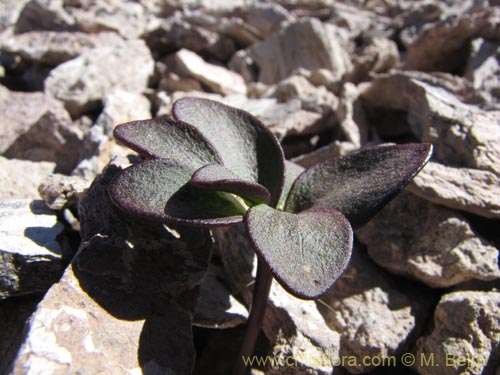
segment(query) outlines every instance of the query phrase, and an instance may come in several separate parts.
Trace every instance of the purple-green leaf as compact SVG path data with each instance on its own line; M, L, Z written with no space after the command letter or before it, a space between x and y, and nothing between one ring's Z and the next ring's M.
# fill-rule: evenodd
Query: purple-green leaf
M211 100L195 98L185 98L175 101L172 112L175 118L190 124L197 128L204 137L215 147L222 159L222 164L242 179L260 184L267 188L271 195L270 204L274 206L278 203L282 188L284 175L284 161L283 152L277 138L257 119L246 112Z
M207 190L197 189L189 184L193 168L168 159L153 159L131 166L120 173L110 184L109 192L114 203L127 212L152 219L160 220L166 223L172 223L196 226L211 226L235 224L242 221L242 211L230 201L226 200L216 192Z
M346 269L352 252L353 236L351 226L345 217L337 210L331 209L308 210L298 214L283 212L264 205L258 205L249 209L245 220L251 241L258 254L270 267L273 274L283 287L294 296L305 299L312 299L317 298L326 292L342 274Z
M197 188L221 191L235 194L248 200L254 203L269 203L270 197L269 191L261 185L247 180L242 179L231 171L223 166L218 164L209 164L202 167L194 173L191 179L191 184Z
M315 165L304 171L297 179L292 187L284 209L289 212L299 212L311 208L334 208L340 211L347 217L354 228L362 226L407 185L421 169L429 159L432 152L432 144L406 144L402 145L380 146L367 149L342 157L330 159Z
M221 162L220 157L213 147L201 134L196 128L188 124L165 117L162 117L150 120L134 121L117 126L114 131L115 138L137 152L145 158L163 158L175 160L187 165L192 165L194 170L207 163L217 163Z

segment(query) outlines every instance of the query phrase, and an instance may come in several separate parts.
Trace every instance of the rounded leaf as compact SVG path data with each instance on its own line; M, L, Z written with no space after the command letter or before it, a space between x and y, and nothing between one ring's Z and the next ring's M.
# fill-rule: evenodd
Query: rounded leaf
M197 189L189 184L192 172L191 167L166 159L153 159L132 166L126 169L113 179L109 187L110 196L117 206L130 213L165 222L196 226L213 226L234 224L242 221L242 212L230 202L212 191Z
M309 210L296 214L279 211L265 205L257 205L248 210L245 221L251 241L258 254L269 266L273 274L283 287L294 296L305 299L315 299L325 293L344 272L350 259L353 243L353 235L351 227L346 218L339 212L333 209L315 210Z
M282 149L276 137L257 119L245 111L234 108L211 100L196 98L183 98L174 103L172 113L175 118L190 124L197 128L203 135L215 148L221 157L223 165L241 178L263 185L271 194L271 205L275 206L278 202L281 193L284 177L284 158Z
M354 228L360 227L370 219L407 185L428 161L432 153L432 144L405 144L402 145L381 146L370 148L342 157L333 158L317 164L305 170L296 180L292 187L287 199L285 210L289 212L299 212L311 208L334 208L342 212L348 219Z
M165 117L160 117L155 119L129 122L116 127L114 131L115 138L137 152L145 158L164 158L178 161L186 165L192 165L194 170L205 164L222 162L220 157L212 146L197 129L188 124Z
M207 189L233 193L250 201L256 203L269 203L270 195L269 191L261 185L247 180L243 180L225 167L218 164L209 164L202 167L194 173L191 179L191 184L196 187L203 189Z

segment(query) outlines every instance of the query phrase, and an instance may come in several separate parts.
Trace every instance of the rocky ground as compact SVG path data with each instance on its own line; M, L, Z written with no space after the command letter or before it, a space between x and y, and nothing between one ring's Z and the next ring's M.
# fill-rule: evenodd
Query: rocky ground
M255 0L1 0L0 13L0 374L189 374L227 374L235 358L248 313L255 260L240 228L205 230L179 228L176 232L120 214L110 202L105 189L111 178L135 157L111 138L117 123L169 114L171 103L182 96L203 96L242 108L259 117L282 141L287 157L304 166L380 142L432 142L436 148L432 159L409 187L371 222L356 232L355 254L347 272L327 295L318 301L300 301L274 284L257 353L276 361L253 365L253 374L500 374L500 81L500 2L496 0L327 0L262 2Z

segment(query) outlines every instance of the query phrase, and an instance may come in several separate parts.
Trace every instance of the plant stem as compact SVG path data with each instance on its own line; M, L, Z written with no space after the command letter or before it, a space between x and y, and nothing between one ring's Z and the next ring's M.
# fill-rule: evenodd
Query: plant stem
M232 375L244 375L247 369L242 358L248 358L253 354L258 336L260 332L267 305L267 302L273 278L269 266L259 258L257 268L257 273L254 287L251 311L248 319L245 333L238 358L234 366Z

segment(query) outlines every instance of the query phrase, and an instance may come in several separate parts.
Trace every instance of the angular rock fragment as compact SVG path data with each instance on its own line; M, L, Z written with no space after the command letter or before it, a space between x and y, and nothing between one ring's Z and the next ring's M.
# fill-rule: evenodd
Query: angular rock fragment
M95 180L82 202L80 208L82 244L78 253L60 281L49 290L33 315L24 340L14 364L14 373L25 373L39 368L44 374L77 373L154 373L189 374L194 364L195 349L192 340L192 315L198 296L197 288L206 272L212 242L207 231L198 229L178 229L176 237L160 223L150 223L124 214L112 204L107 192L107 185L120 169L111 165L101 177Z
M428 335L421 338L417 341L417 358L432 356L434 366L427 366L421 362L417 361L415 366L420 375L435 375L435 368L439 366L439 372L444 375L465 374L469 375L478 374L495 374L495 367L500 357L500 292L483 292L461 291L443 295L434 313L434 323L432 332Z
M500 98L500 82L499 78L500 70L500 43L490 42L481 38L478 38L471 42L471 51L465 71L465 77L471 81L475 90L478 90L484 97L485 102L494 108L499 109L498 101Z
M15 25L15 33L21 33L38 30L55 31L72 31L76 29L75 25L75 21L71 15L63 8L63 0L30 0L22 9Z
M467 167L493 172L500 176L500 111L484 111L473 105L467 105L445 90L419 81L414 81L415 86L422 89L410 103L409 113L410 123L417 134L421 134L422 141L434 144L434 157L444 164Z
M259 68L259 81L268 84L276 83L286 78L297 68L304 68L312 71L322 68L330 70L337 82L352 69L349 57L343 45L343 40L339 37L337 29L334 25L324 24L315 18L294 23L279 32L273 34L260 43L253 46L248 50L249 55Z
M19 199L37 199L39 196L37 190L39 184L45 177L54 172L56 164L52 162L37 162L15 159L7 159L0 156L0 200Z
M0 248L0 300L8 297L28 294L43 293L54 283L59 279L63 271L63 248L58 239L65 228L57 219L54 213L46 207L44 201L18 200L8 200L0 203L0 234L2 238Z
M434 205L409 193L402 193L396 198L365 226L356 231L357 238L367 246L370 257L379 265L393 272L414 278L434 287L449 287L472 279L489 280L500 278L500 271L498 263L499 251L476 233L464 217L446 208Z
M500 218L500 177L493 172L468 168L459 168L447 166L433 162L429 162L426 166L414 179L408 186L409 191L427 200L436 204L441 204L453 209L463 210L469 212L489 218Z
M86 111L98 108L106 95L115 90L120 89L136 93L142 93L146 88L150 77L153 73L154 63L149 50L142 40L134 40L111 47L97 48L86 52L79 56L60 65L51 71L45 82L45 88L46 92L63 101L67 109L72 116L76 116Z
M246 94L247 90L246 85L242 77L238 74L228 70L225 68L205 62L202 58L195 53L185 49L182 49L176 53L175 60L179 70L184 76L195 78L214 92L224 95L233 94Z
M359 49L353 56L353 71L350 75L350 81L358 82L367 80L370 74L387 72L398 65L400 57L399 56L398 48L395 42L389 39L380 37L373 37L368 40L366 44Z
M38 187L38 191L41 197L49 208L55 210L61 210L70 207L76 208L84 194L85 190L89 185L89 181L77 176L69 176L58 174L50 174L41 181Z
M93 34L87 34L79 32L32 31L21 34L15 34L5 38L0 47L3 52L18 55L24 59L36 62L55 66L76 57L82 53L93 48L108 46L121 43L122 39L117 34L108 32Z
M417 303L411 301L415 296L411 297L394 288L389 278L369 261L366 255L362 254L360 249L355 249L351 262L346 272L326 295L320 299L330 307L319 306L321 311L329 327L341 334L340 356L345 358L352 356L357 359L354 363L348 361L342 365L351 373L356 374L366 372L374 368L373 364L361 361L367 356L373 358L382 358L397 354L405 348L412 337L413 331L417 329L426 318L426 308L430 304L420 295Z
M500 19L500 9L497 7L483 6L470 9L459 16L461 17L451 16L426 28L408 48L404 65L405 69L413 70L432 71L438 71L454 73L460 71L465 66L466 62L467 50L469 41L478 37L495 40L499 39L497 26Z
M261 37L266 37L279 30L282 24L286 22L293 22L294 18L284 7L277 3L272 2L266 3L259 3L257 2L245 8L242 16L247 23L255 28L259 33Z
M234 327L245 323L248 317L248 310L238 301L232 296L230 292L221 282L218 278L218 273L221 273L217 266L211 264L205 277L200 287L200 298L196 307L195 314L193 318L193 325L201 327L226 329Z
M0 86L0 112L3 114L0 119L0 131L3 135L0 139L0 154L10 158L25 159L35 161L49 161L57 163L59 172L69 172L79 161L83 135L80 129L73 125L70 117L61 103L48 95L38 92L32 93L14 92Z

